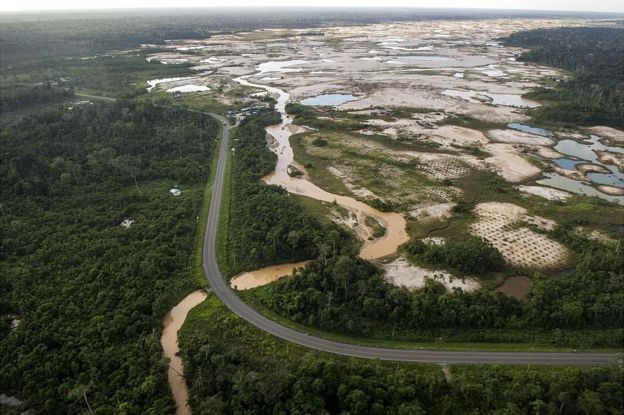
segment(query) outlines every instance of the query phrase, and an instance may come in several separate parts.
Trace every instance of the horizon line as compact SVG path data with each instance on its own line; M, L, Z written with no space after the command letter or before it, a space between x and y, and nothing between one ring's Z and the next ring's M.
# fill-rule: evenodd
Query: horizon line
M142 7L141 6L121 7L58 8L44 9L0 9L0 14L4 13L11 14L81 12L117 12L140 11L166 11L177 10L181 11L200 10L220 10L239 9L243 8L248 9L296 9L333 10L343 9L358 10L374 10L381 9L386 10L390 9L417 10L479 11L502 12L519 12L575 14L581 13L590 14L603 14L618 15L624 17L624 11L586 10L535 9L529 8L495 8L473 7L434 7L420 6L416 7L404 6L306 6L261 5L255 6L242 5L220 6L175 6Z

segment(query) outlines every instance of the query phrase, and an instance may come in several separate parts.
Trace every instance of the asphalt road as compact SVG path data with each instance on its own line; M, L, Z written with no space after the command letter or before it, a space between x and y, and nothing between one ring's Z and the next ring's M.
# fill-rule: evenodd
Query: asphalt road
M226 283L218 268L216 257L216 240L222 196L227 152L231 151L228 146L229 136L229 127L224 125L216 173L214 181L207 224L204 238L203 257L203 268L210 287L227 308L258 328L285 340L313 349L347 356L394 361L433 363L464 364L515 364L566 365L597 365L612 363L618 355L612 353L508 352L450 351L428 350L411 350L368 347L342 343L324 339L293 330L265 317L243 302ZM224 122L225 118L213 114L219 121Z

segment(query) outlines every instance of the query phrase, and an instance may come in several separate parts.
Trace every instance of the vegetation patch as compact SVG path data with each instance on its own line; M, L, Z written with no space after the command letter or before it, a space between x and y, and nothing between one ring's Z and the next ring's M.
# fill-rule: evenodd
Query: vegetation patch
M163 316L174 303L199 284L193 276L193 249L199 211L212 155L217 123L203 114L143 103L121 102L47 110L6 127L0 136L0 184L2 204L1 235L0 309L19 314L21 323L14 331L0 324L0 369L4 392L25 401L24 406L39 413L77 413L87 411L85 400L100 412L165 413L174 411L159 342ZM182 193L176 197L169 192L176 184Z

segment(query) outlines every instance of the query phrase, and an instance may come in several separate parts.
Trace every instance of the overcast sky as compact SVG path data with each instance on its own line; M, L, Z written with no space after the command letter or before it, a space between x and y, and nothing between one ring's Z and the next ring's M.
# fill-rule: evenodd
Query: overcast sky
M611 12L624 12L624 0L439 0L435 1L427 0L255 0L231 0L225 1L203 0L58 0L5 0L0 3L0 10L7 11L32 10L86 9L137 8L180 7L241 6L298 6L331 7L341 6L346 7L429 7L433 6L441 8L481 8L514 9Z

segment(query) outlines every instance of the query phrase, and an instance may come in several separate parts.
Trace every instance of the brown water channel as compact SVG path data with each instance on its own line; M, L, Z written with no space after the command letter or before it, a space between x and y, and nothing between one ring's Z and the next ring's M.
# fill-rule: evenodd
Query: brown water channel
M275 171L262 179L268 184L281 186L291 193L308 197L321 201L331 203L335 202L358 217L364 214L375 218L387 229L384 236L372 241L364 240L364 245L360 253L361 258L372 260L394 255L400 245L408 240L405 217L396 212L382 212L366 204L351 197L333 194L324 190L307 180L289 176L287 172L288 166L293 163L294 155L289 139L293 133L292 118L286 114L285 107L289 99L289 94L278 88L252 83L247 80L248 75L234 79L241 85L264 89L270 94L277 97L276 109L280 112L282 119L281 123L266 128L267 133L273 137L277 144L272 150L278 155ZM263 269L268 272L258 272L258 277L263 281L256 284L249 281L251 277L248 273L241 275L240 279L245 275L245 285L259 286L270 282L285 275L274 275L274 279L270 279L271 270ZM299 264L283 264L281 266L291 270ZM237 286L242 289L241 280L237 280L238 276L231 282L238 281Z
M178 343L178 332L185 320L190 310L205 300L207 296L206 292L202 290L198 290L189 294L179 303L168 312L163 321L164 327L161 338L161 344L165 355L170 361L168 371L168 379L176 405L176 415L187 415L191 413L190 407L188 405L188 389L183 374L183 367L181 358L178 355L179 350Z

